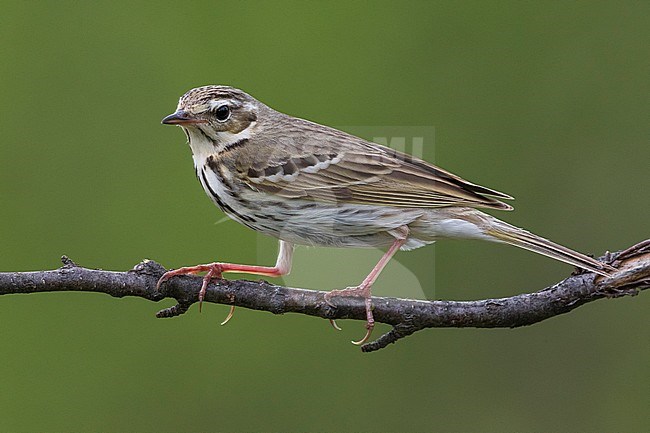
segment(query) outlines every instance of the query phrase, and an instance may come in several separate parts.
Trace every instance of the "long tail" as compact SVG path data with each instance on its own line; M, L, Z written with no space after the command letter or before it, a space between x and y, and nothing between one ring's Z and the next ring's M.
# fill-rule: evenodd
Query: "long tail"
M611 276L611 272L616 269L592 258L529 232L504 222L490 216L489 227L485 228L485 233L499 241L541 254L546 256L604 276Z

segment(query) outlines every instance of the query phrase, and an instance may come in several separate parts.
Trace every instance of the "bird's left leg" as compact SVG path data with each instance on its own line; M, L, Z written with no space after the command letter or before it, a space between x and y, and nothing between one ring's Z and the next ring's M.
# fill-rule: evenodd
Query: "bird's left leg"
M361 297L365 298L365 304L367 320L366 327L367 331L365 336L360 341L351 341L356 345L362 345L369 339L374 327L374 318L372 313L371 296L371 290L372 286L384 268L396 252L406 243L409 232L408 226L403 226L389 232L395 239L390 247L360 285L355 287L350 287L340 290L333 290L325 295L325 299L329 304L332 297L346 296Z
M276 277L289 274L291 270L294 247L291 243L281 240L279 242L279 251L275 266L271 267L265 266L247 265L216 262L208 264L188 267L184 267L166 272L158 281L156 288L158 290L161 284L172 277L180 275L196 274L202 272L206 272L202 285L198 295L200 311L202 304L209 283L214 279L221 279L223 273L230 272L245 273L265 276L270 277ZM224 325L229 321L233 314L235 306L231 306L229 313L225 320L220 324Z

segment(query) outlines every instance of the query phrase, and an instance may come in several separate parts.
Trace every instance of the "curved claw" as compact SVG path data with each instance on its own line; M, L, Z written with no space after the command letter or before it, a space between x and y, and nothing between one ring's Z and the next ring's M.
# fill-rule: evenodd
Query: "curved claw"
M222 272L221 265L217 263L213 265L205 265L209 267L206 274L203 278L202 285L198 295L199 303L199 312L201 312L201 308L209 283L214 279L220 279ZM228 317L226 321L230 319Z
M169 279L169 276L167 276L167 272L161 276L156 285L155 289L156 291L160 291L160 287L163 283Z
M324 295L324 299L325 303L331 307L336 308L336 306L331 302L331 298L332 296L331 292L329 292Z
M231 304L229 312L225 319L219 324L222 326L227 324L233 316L234 314L235 306Z
M198 294L199 306L199 312L203 311L202 310L202 306L203 302L207 289L207 287L212 277L210 270L206 275L203 279L201 288Z
M369 339L372 333L373 329L373 327L368 327L367 331L365 335L361 340L357 341L351 341L351 343L355 345L360 346L366 343Z
M335 330L340 331L342 330L337 324L335 320L333 319L328 319L331 325Z

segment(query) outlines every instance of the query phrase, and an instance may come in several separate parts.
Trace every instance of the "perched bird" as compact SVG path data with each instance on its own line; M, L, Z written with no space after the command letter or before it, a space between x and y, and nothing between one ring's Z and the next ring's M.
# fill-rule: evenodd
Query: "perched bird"
M219 208L231 218L248 227L279 239L279 254L274 267L233 264L220 262L176 269L165 273L157 285L176 275L206 272L198 299L202 302L209 282L227 272L241 272L275 277L290 273L294 244L335 247L388 248L383 256L360 285L330 292L325 296L328 303L336 296L364 297L367 315L366 336L354 344L362 344L370 337L374 324L371 306L371 287L385 266L397 251L418 248L442 238L476 239L511 244L605 276L613 269L599 261L504 222L476 209L512 210L511 206L499 200L513 198L506 194L474 184L422 160L335 129L278 112L238 89L218 84L191 89L180 98L176 111L162 120L163 124L180 126L186 134L192 153L196 175L206 193Z

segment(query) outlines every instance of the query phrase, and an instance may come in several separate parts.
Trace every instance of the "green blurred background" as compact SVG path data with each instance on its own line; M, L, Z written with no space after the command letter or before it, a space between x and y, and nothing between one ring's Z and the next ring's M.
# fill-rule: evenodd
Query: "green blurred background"
M500 214L502 218L589 254L621 249L648 237L650 134L650 5L646 2L212 2L0 2L0 125L1 271L56 269L63 253L85 266L125 271L146 257L171 267L223 260L247 263L273 260L276 243L232 222L215 225L222 217L195 181L190 154L180 129L160 126L160 119L174 110L178 97L189 88L210 83L237 85L276 109L321 123L383 134L390 125L410 132L413 126L435 127L435 140L425 140L424 157L466 178L516 196L516 212ZM153 318L155 311L171 304L85 293L59 293L0 297L0 431L487 431L647 431L650 396L649 296L596 302L534 326L514 330L428 329L375 354L363 354L348 341L363 334L362 322L342 321L343 332L337 333L324 320L296 315L279 316L240 309L228 327L218 327L228 307L213 304L168 321ZM515 248L470 242L441 242L434 247L399 254L377 285L379 293L399 295L400 280L421 288L422 296L440 299L480 299L535 291L566 276L572 268ZM338 251L302 248L297 251L296 272L287 282L300 287L327 288L359 282L380 252L347 252L343 273Z

